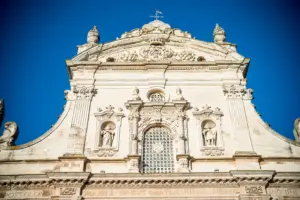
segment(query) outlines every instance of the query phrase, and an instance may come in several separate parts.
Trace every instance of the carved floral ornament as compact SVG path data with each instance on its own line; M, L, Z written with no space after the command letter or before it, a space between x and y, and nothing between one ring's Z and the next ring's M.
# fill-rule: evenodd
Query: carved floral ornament
M98 112L94 114L97 119L96 134L96 135L94 148L92 153L89 149L88 153L96 155L99 157L110 157L114 155L118 150L119 146L120 130L122 118L124 117L123 111L120 107L116 112L114 107L110 105L108 105L103 112L102 109L98 108Z
M221 111L221 109L217 107L213 110L212 110L210 106L206 105L202 107L202 110L198 110L200 109L196 107L195 106L193 114L197 119L197 123L199 134L199 139L200 149L203 153L203 155L208 156L220 156L224 154L223 139L221 132L222 132L220 119L223 114Z

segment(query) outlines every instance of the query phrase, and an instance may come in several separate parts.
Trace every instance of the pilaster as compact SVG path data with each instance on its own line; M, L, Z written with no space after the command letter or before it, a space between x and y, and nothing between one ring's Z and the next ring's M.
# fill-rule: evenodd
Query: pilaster
M88 123L90 106L92 98L96 93L96 89L94 89L94 86L74 86L72 91L69 91L67 96L67 100L72 101L74 101L74 108L71 124L68 142L67 146L67 150L66 154L68 155L75 154L83 154L84 150L84 144L86 135L87 123Z
M252 99L252 95L251 94L252 90L244 88L246 87L242 85L224 85L223 88L224 96L225 94L228 104L228 106L233 127L234 127L234 134L236 142L236 151L253 151L252 140L250 134L243 100L248 99Z

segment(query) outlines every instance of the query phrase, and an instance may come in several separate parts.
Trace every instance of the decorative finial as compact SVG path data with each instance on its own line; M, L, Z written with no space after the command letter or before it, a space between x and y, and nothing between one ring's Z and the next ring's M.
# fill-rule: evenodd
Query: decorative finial
M98 30L96 26L95 26L88 32L87 41L89 43L95 44L98 43L100 39L100 35Z
M214 40L215 43L220 44L224 43L226 40L226 34L223 28L218 25L220 24L216 24L216 26L215 26L213 34Z
M132 96L132 100L141 100L140 96L139 95L139 90L136 86L133 90Z
M175 100L184 100L184 98L182 94L182 92L180 88L177 88L176 91L176 96Z
M159 18L163 18L163 16L159 16L159 14L163 14L161 11L157 10L156 9L155 15L149 16L156 19L154 20L158 20Z
M211 106L210 106L206 104L205 106L204 104L203 108L202 106L203 110L210 110Z

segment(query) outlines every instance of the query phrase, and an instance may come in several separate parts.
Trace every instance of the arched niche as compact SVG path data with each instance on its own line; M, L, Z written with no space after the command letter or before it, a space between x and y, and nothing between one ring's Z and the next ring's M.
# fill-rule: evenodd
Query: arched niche
M96 131L94 143L93 153L99 157L110 157L114 155L119 149L120 130L122 122L122 119L124 116L121 109L115 111L113 106L109 105L106 109L107 110L103 111L99 108L97 113L95 113L95 116L97 120L96 127Z
M201 111L197 108L194 109L193 115L196 117L197 121L197 125L200 151L202 152L204 156L220 156L224 154L224 146L221 127L221 117L223 114L219 108L215 108L213 111L211 108L212 107L205 105Z

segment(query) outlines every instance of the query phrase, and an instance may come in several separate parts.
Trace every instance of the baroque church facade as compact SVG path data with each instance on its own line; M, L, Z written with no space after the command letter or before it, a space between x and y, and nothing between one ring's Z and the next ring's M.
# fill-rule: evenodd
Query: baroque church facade
M4 131L0 139L0 199L90 199L117 200L121 199L136 200L140 199L151 200L181 199L196 200L292 200L300 199L300 122L296 119L294 132L296 141L290 140L275 132L262 120L251 102L253 90L246 88L246 76L250 61L238 53L234 44L227 42L225 30L217 24L213 32L213 43L196 40L190 33L175 28L157 19L141 27L125 33L112 42L101 44L99 32L95 26L88 32L87 43L78 47L78 54L66 62L71 89L65 92L66 103L63 112L56 123L48 131L38 138L28 143L16 146L14 142L17 137L17 124L13 122L6 122Z

